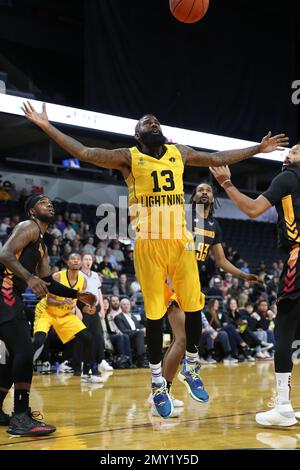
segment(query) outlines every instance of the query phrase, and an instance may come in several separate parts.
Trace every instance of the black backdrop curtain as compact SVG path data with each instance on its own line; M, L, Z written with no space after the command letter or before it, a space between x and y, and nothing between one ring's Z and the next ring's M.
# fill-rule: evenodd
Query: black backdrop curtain
M274 1L226 0L213 0L205 19L193 25L185 25L174 19L169 11L168 0L89 0L85 2L85 95L87 108L102 112L135 118L147 113L154 113L163 123L247 139L257 140L269 130L288 133L293 144L297 140L299 108L291 102L292 82L300 78L299 59L299 6L295 11L295 2L285 2L285 8L277 8Z

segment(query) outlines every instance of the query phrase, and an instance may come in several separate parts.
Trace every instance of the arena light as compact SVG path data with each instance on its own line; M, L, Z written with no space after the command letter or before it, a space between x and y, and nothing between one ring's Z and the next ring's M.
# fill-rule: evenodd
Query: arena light
M133 136L136 120L75 108L48 103L46 102L49 119L54 122L73 126L97 130L109 133L114 133L129 136ZM255 142L231 138L218 135L189 130L162 125L163 131L166 136L170 141L188 145L195 148L203 148L208 150L219 151L249 147L258 143ZM22 116L23 112L21 108L25 98L18 97L4 94L0 94L0 112ZM255 157L269 160L282 162L285 156L287 150L283 149L269 154L259 154ZM41 111L42 101L30 100L37 111Z

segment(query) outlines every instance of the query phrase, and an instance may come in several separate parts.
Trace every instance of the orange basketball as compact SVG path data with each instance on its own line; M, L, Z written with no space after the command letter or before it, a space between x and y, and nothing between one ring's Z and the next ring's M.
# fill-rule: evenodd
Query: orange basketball
M209 0L169 0L170 9L175 18L184 23L194 23L198 21L203 18L206 13L209 6Z

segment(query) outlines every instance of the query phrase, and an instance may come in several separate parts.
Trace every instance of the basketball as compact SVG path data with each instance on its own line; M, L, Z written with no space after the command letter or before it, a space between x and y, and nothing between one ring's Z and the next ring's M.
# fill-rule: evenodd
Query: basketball
M198 21L204 17L208 9L209 5L209 0L169 0L170 9L175 18L180 21L184 23L194 23Z

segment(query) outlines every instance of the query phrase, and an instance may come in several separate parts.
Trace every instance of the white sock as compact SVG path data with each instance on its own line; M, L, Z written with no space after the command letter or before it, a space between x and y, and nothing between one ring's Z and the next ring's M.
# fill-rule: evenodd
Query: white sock
M157 363L159 364L153 364L149 363L149 365L151 373L152 383L153 383L157 384L162 382L162 377L161 362Z
M291 386L291 373L276 373L277 396L278 396L279 402L285 403L286 402L290 402Z
M198 352L194 353L189 353L191 352L186 351L186 356L185 354L187 369L190 370L195 369L197 364L198 358Z

